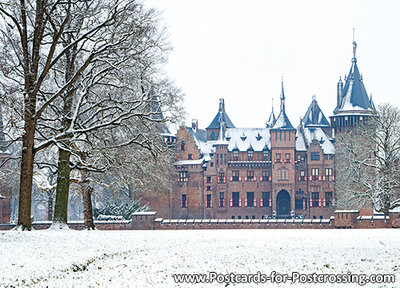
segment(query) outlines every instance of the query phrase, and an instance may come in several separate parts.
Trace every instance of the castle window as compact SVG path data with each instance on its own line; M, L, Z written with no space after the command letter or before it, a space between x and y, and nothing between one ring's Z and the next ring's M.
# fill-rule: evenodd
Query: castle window
M218 183L224 183L226 182L225 175L223 172L220 172L218 175Z
M318 180L319 172L319 168L312 168L311 171L312 176L312 180Z
M332 198L333 200L332 192L325 192L326 207L331 207L332 205Z
M288 173L288 169L284 167L282 167L282 168L278 170L278 181L287 181L289 180Z
M319 205L319 192L312 192L312 206L314 207L318 207Z
M220 192L219 199L219 207L225 207L224 192Z
M185 171L180 171L179 174L179 182L187 182L187 173L189 172Z
M210 137L211 140L216 140L215 133L216 132L212 131Z
M267 170L263 170L262 173L262 181L268 181L269 179L269 175L267 174L269 174Z
M285 153L285 161L286 163L290 163L291 161L290 153Z
M270 197L270 192L262 192L262 207L270 207L269 203Z
M247 192L247 207L254 207L254 192Z
M253 151L248 151L248 161L253 161Z
M233 151L233 161L238 161L239 152L237 151Z
M187 208L187 199L186 194L182 194L181 201L181 207L183 208Z
M305 181L305 171L300 171L300 181Z
M328 181L332 181L333 169L331 168L326 168L325 171L326 180Z
M311 160L318 161L320 160L320 153L318 152L311 152Z
M188 154L188 160L192 160L193 158L193 154Z
M207 208L211 208L212 206L211 194L207 194L206 202L206 206Z
M303 200L302 198L298 199L296 197L295 202L295 209L298 210L303 210Z
M269 152L265 150L264 152L263 150L263 161L268 161L269 156Z
M247 180L249 181L253 181L254 179L254 171L250 170L248 171L247 172Z
M211 191L211 186L206 186L206 190L209 191Z
M235 170L236 171L232 171L232 181L239 181L239 171Z
M181 144L181 151L185 151L185 143L184 140Z
M207 176L206 181L206 183L211 183L211 177L209 176Z
M281 154L280 153L276 153L276 162L279 163L281 162Z
M239 192L232 192L232 207L239 207Z

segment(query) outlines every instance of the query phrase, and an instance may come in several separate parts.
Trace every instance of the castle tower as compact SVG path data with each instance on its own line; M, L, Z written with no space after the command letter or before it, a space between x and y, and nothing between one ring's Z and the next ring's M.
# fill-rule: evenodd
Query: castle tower
M272 209L278 218L289 218L294 210L295 197L295 167L294 163L295 151L295 145L296 130L290 122L286 114L285 107L285 98L283 80L282 81L282 90L280 100L280 112L275 122L274 126L270 129L271 141L272 163L272 179L274 179L272 185Z
M344 89L341 79L339 80L337 90L337 105L334 111L334 115L330 117L332 126L336 134L339 133L346 133L352 131L358 124L367 122L369 117L373 117L376 113L374 105L372 101L372 96L369 100L363 81L362 76L359 71L357 64L356 51L357 45L355 41L353 41L353 55L351 68L347 77L345 77L345 82Z

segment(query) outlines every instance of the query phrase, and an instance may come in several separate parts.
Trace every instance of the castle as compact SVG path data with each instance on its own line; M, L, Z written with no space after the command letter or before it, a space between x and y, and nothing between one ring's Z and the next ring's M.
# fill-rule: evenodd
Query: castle
M365 121L376 112L372 98L369 98L357 65L356 52L357 45L353 41L353 55L351 69L345 80L345 85L340 78L337 88L337 104L329 123L314 97L296 129L291 123L285 111L285 97L283 81L280 99L280 111L276 118L273 109L264 128L236 128L226 112L224 99L220 99L218 112L206 129L199 129L197 121L193 120L191 127L179 127L176 137L177 160L174 164L178 174L172 185L172 193L169 202L169 218L221 218L244 219L277 218L291 218L296 217L317 219L328 218L333 215L335 204L335 145L334 136L340 133L347 133L359 123Z

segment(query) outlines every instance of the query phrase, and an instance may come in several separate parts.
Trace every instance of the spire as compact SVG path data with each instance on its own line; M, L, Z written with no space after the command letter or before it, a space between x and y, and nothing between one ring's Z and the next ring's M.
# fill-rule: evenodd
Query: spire
M355 41L355 28L353 28L353 57L352 62L355 63L357 62L356 55L356 51L357 45Z
M274 126L276 119L273 108L273 97L272 100L272 106L271 113L266 123L266 127L268 128L272 128Z
M340 105L342 97L343 97L343 83L341 79L341 75L340 77L337 85L337 108Z
M372 93L370 93L370 99L369 99L371 107L375 110L376 110L372 97Z
M219 101L219 112L220 112L224 113L225 111L224 99L222 98L220 98Z
M294 129L287 116L285 110L285 98L284 94L283 77L282 78L282 91L280 99L281 99L281 103L280 112L272 128L275 129Z
M280 110L281 112L285 110L285 99L284 90L283 79L283 75L282 77L282 83L281 81L282 88L281 97L280 95L281 103Z

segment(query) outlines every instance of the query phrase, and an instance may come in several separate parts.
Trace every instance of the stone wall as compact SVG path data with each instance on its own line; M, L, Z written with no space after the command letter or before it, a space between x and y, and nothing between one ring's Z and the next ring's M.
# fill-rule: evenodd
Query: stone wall
M95 221L96 228L99 230L175 230L208 229L359 229L382 228L400 228L400 213L391 213L389 218L380 215L366 216L360 216L359 210L337 210L334 217L327 219L172 219L156 218L156 212L135 212L132 216L132 220L114 221ZM32 223L33 229L38 230L47 229L51 226L51 222L47 221L41 221ZM79 230L83 230L83 221L71 221L68 224L71 229ZM14 228L16 224L0 224L0 230L10 230Z

